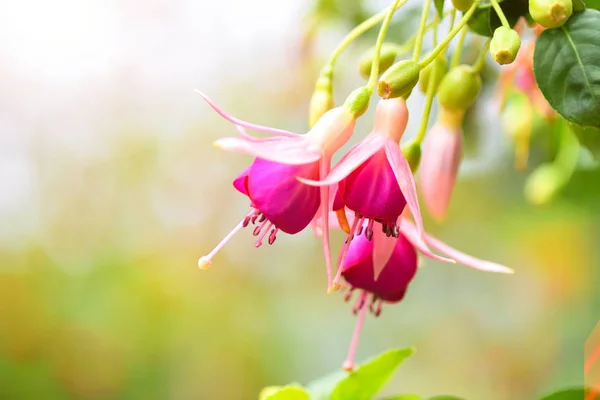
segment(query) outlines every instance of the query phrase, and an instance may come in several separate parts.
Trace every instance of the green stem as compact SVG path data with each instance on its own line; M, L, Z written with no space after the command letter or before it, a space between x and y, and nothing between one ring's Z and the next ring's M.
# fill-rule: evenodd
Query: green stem
M408 0L394 0L392 5L389 9L382 23L376 42L374 59L373 59L370 76L367 85L368 90L372 93L376 85L379 74L379 67L380 51L393 15L397 8L404 4Z
M451 18L449 28L449 32L453 29L455 21L457 10L454 8L452 8L451 13Z
M497 0L490 0L492 6L501 20L503 26L510 29L511 28L509 23Z
M329 60L328 64L333 66L339 56L345 49L345 48L357 38L384 19L388 13L389 9L386 9L368 19L364 21L349 32L340 44L336 48L332 53ZM407 0L403 0L401 4L397 4L394 9L396 9L402 6Z
M461 31L457 45L451 61L451 67L455 67L459 65L460 63L461 56L467 32L468 32L468 28L466 25Z
M436 17L433 23L434 24L433 29L432 35L433 37L433 46L435 47L437 44L437 35L438 31L437 29L439 21L440 23L440 19L439 15L436 14Z
M458 25L451 30L443 41L434 48L434 49L426 58L419 62L420 67L423 68L432 62L437 56L448 44L456 35L467 23L475 11L479 3L480 2L476 0L470 8L464 15L461 19Z
M398 45L394 46L396 51L397 55L403 55L407 53L412 49L416 41L417 33L414 33L405 43ZM426 32L433 28L434 34L434 43L437 44L437 30L438 26L441 21L439 17L438 17L424 28ZM442 16L445 17L451 13L451 11L448 11Z
M413 54L413 61L418 61L421 53L422 45L424 37L425 29L426 24L429 13L430 3L431 5L431 0L425 0L425 3L423 7L419 26L418 31L417 38Z
M475 73L479 73L485 64L485 58L488 52L490 45L491 39L488 39L482 48L479 54L477 59L473 65L473 69Z
M432 73L429 80L427 88L425 103L422 113L421 121L417 135L413 141L420 146L425 137L429 119L435 94L436 93L435 89L437 85L435 74Z

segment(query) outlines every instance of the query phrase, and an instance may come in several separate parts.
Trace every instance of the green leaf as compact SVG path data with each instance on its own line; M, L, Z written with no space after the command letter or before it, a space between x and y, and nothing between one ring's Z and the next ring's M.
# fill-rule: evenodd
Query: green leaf
M259 400L310 400L311 398L306 390L299 386L293 386L289 386L281 387L267 387L261 392L259 396Z
M443 18L444 0L434 0L434 5L438 14L439 18Z
M412 354L414 350L410 348L404 349L396 349L387 351L366 363L359 366L356 370L349 374L336 385L331 397L332 400L370 400L382 388L402 362Z
M423 398L417 395L411 394L405 394L407 395L402 395L390 397L387 397L381 400L423 400Z
M585 396L592 390L588 389L579 388L577 389L572 389L562 390L554 393L539 400L581 400L585 398ZM596 400L600 399L600 396L596 395L592 400Z
M600 24L600 11L587 8L584 12L573 15L562 27L555 29L547 29L537 38L534 55L534 72L539 87L551 106L566 119L583 126L592 126L600 128L600 47L600 36L597 31Z
M592 127L583 127L579 125L575 124L570 124L571 128L573 132L577 137L580 144L589 150L595 160L600 161L600 129Z
M600 0L586 0L584 1L586 8L596 9L594 10L600 10Z
M482 2L470 19L468 25L471 31L483 36L492 37L494 30L502 25L499 17L489 2L484 3ZM514 26L520 17L528 15L528 0L506 0L501 2L500 1L500 6L508 21L511 27Z
M347 377L349 375L345 372L341 370L314 381L308 384L307 388L311 396L311 400L331 400L331 394L340 381Z

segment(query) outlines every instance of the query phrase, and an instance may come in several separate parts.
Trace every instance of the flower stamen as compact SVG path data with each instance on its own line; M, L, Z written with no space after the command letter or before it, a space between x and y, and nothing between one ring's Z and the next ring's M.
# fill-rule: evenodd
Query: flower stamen
M354 362L355 354L360 334L364 320L367 309L365 306L366 302L366 298L369 292L363 291L360 296L353 310L354 313L360 311L355 329L353 335L351 343L347 357L343 364L343 369L350 372L354 369Z

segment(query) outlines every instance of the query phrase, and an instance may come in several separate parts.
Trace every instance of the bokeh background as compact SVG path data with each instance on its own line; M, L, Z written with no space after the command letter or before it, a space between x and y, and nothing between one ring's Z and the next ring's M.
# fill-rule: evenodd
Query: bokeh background
M234 127L217 116L192 90L199 87L235 115L254 122L299 131L306 131L308 102L320 66L334 46L353 25L386 6L386 1L276 0L237 1L150 0L58 1L26 0L0 3L0 399L254 399L263 386L295 381L304 383L341 368L355 321L341 294L327 296L320 243L309 230L293 237L280 235L275 245L254 249L251 234L242 230L215 259L211 271L198 271L195 260L210 250L247 212L248 200L232 189L231 180L251 161L248 157L221 152L210 145L216 138L235 134ZM385 307L379 319L368 316L357 354L360 361L391 347L415 346L418 352L398 372L384 393L452 394L470 399L533 399L552 390L583 383L583 343L600 316L597 272L600 262L600 174L585 159L565 190L550 204L538 208L526 203L522 188L528 173L513 170L513 142L503 131L499 112L492 101L480 101L468 120L466 157L447 221L441 226L426 218L426 229L459 249L515 268L515 276L499 276L425 260L403 303ZM357 71L357 57L375 41L373 31L342 55L336 73L336 97L339 102L362 81ZM552 157L552 128L541 123L535 133L530 169ZM418 2L412 1L395 19L389 38L401 42L414 32ZM413 116L407 135L415 134L422 97L416 91L409 104ZM353 142L369 131L371 111L360 120ZM485 70L487 98L492 92L496 68ZM336 250L343 236L334 234Z

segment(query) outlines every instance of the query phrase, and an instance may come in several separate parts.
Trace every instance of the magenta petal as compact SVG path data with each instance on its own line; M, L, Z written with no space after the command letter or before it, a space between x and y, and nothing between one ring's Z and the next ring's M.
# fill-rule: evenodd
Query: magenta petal
M391 256L385 267L376 281L374 277L373 253L374 247L373 242L366 239L364 235L359 235L352 240L343 267L343 276L348 283L354 287L366 290L389 302L396 302L402 299L409 284L417 271L417 257L414 247L401 235L397 240Z
M247 167L237 176L233 182L233 186L240 192L245 195L248 195L247 185L248 177L250 171L252 167L252 164Z
M264 214L276 227L289 234L298 233L308 225L314 217L320 205L320 197L319 188L311 187L300 183L296 178L300 176L311 179L318 179L319 173L319 162L302 165L288 165L257 158L252 165L248 179L248 188L249 196L254 206Z
M395 175L383 149L371 156L371 157L339 184L339 188L343 188L343 198L346 206L360 215L371 219L387 223L395 223L397 219L402 213L406 205L406 200L397 182Z
M389 161L395 176L416 224L419 243L419 247L428 248L423 240L424 236L424 229L416 188L415 180L409 165L397 143L393 141L387 141L385 145L385 151L388 161Z
M375 229L374 234L372 239L373 243L373 259L374 279L376 282L390 258L396 245L398 239L392 236L388 236L379 229Z
M308 141L304 138L273 137L250 140L243 137L229 137L216 140L215 145L223 150L240 152L267 160L290 165L300 165L315 162L321 158L320 150L311 148Z
M306 184L317 186L331 185L339 182L345 178L351 173L358 168L375 153L382 149L387 139L381 135L375 134L370 134L361 141L351 148L333 168L326 178L317 182L316 181L302 180Z

